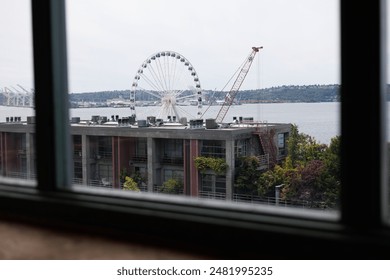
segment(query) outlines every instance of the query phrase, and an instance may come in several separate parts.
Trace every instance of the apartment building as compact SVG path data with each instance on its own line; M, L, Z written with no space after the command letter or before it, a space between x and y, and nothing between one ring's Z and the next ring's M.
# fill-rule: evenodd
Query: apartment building
M124 176L138 176L138 187L144 192L160 192L164 182L172 178L179 180L183 186L181 193L190 196L224 199L229 200L233 199L235 172L241 157L254 156L259 158L261 169L265 170L284 159L287 153L286 142L291 128L290 124L257 123L250 118L236 118L229 124L221 126L210 120L195 120L185 124L174 122L159 122L154 119L149 119L145 122L141 121L137 124L129 122L127 118L110 118L99 116L92 116L90 120L82 120L72 117L70 130L73 144L73 180L75 184L120 189L123 185ZM2 176L30 179L35 178L34 117L29 117L27 121L8 122L0 124L0 170ZM199 157L223 159L227 166L225 173L219 174L211 169L199 171L194 160Z

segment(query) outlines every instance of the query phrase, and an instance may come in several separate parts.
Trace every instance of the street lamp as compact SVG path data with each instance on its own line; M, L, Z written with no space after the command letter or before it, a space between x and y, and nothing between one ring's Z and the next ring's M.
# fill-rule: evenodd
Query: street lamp
M284 186L286 184L281 184L276 186L275 187L275 205L277 206L279 205L280 189L280 188Z

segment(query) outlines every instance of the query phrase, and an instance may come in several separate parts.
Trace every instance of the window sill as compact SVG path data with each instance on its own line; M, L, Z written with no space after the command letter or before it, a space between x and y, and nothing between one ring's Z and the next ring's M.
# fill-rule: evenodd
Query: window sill
M317 259L328 258L330 253L338 258L356 259L365 258L388 258L390 254L390 232L386 229L357 229L347 228L338 222L340 217L334 213L306 211L293 211L287 208L281 208L246 205L230 204L223 202L192 199L167 195L149 195L112 190L92 190L85 187L75 187L67 191L52 192L18 186L0 185L0 206L1 216L5 218L19 219L44 225L103 234L126 240L136 240L141 243L174 247L187 251L209 255L216 258L257 258L261 255L270 258L312 258Z

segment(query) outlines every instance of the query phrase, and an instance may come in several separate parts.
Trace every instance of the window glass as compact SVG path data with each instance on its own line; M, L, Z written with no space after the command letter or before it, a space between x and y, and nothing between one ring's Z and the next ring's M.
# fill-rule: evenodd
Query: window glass
M157 0L113 0L68 0L67 5L67 23L71 128L75 151L81 146L81 156L74 168L75 181L87 185L103 185L113 189L175 194L200 198L260 204L275 204L325 210L338 209L340 188L339 157L340 130L339 117L340 60L339 55L339 4L337 0L307 0L281 1L253 0L201 1Z
M0 32L2 39L2 43L0 47L0 157L0 176L4 179L5 177L34 182L36 178L35 165L35 138L34 85L32 51L32 39L31 10L30 1L26 0L17 1L5 0L0 2L0 10L3 11L0 20Z

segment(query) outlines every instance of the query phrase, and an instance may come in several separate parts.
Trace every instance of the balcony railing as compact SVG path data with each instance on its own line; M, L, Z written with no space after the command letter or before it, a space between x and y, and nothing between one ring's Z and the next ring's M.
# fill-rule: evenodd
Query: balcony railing
M20 179L31 180L35 180L37 179L37 175L35 173L31 173L29 174L25 172L7 172L7 175L5 177Z
M317 201L295 200L288 200L280 199L278 200L274 197L263 197L252 195L248 195L233 193L233 201L238 202L256 204L277 205L280 207L288 207L309 209L323 209L321 210L330 209L334 209L335 205L330 206L321 201Z
M164 156L161 160L161 161L163 164L176 165L183 165L184 161L183 157L174 157Z
M134 162L137 163L146 163L147 161L147 157L146 155L144 156L134 156L130 159Z
M90 156L91 159L100 160L108 159L112 159L112 152L93 152L95 153L91 153Z
M184 194L183 190L181 190L177 193L168 193L164 191L164 187L163 186L155 185L153 188L153 192L156 193L163 193L177 195L182 195Z
M214 199L220 200L224 200L226 199L226 195L225 193L213 192L203 191L199 191L199 198Z

